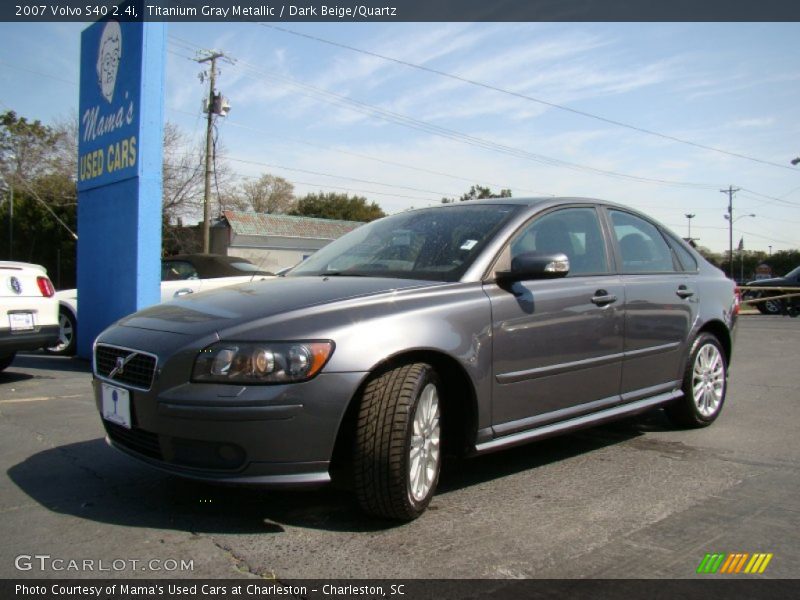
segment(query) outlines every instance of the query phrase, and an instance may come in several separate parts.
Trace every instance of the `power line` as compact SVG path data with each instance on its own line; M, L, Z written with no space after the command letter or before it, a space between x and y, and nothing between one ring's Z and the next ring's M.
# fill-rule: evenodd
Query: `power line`
M21 71L26 72L48 78L62 82L74 86L78 84L75 81L69 80L47 73L23 67L0 60L0 65L8 67Z
M453 174L380 158L369 155L333 147L321 144L270 132L228 119L226 124L231 127L239 128L295 143L321 149L326 151L398 167L466 182L473 184L511 189L515 192L521 191L544 196L554 196L554 194L524 188L507 183L503 184L490 182L474 177L469 178ZM171 109L172 111L190 116L196 116L193 112Z
M687 188L706 189L718 188L718 184L695 183L644 177L615 171L601 169L530 152L525 150L505 145L419 120L404 114L398 113L302 82L290 77L263 70L245 61L238 61L237 66L242 67L261 77L306 91L305 95L315 97L327 103L336 105L375 118L473 146L531 161L541 164L647 183Z
M782 206L797 208L800 208L800 203L795 202L787 200L777 197L767 195L751 190L747 188L741 188L741 191L746 192L752 195L769 200L771 204L778 204Z
M688 140L612 119L510 90L443 71L348 45L266 23L259 23L261 26L348 50L391 62L493 91L599 121L616 126L679 143L758 163L789 170L796 170L789 166L765 160Z
M310 170L274 164L228 156L222 156L230 161L281 169L309 174L318 175L373 185L383 186L395 189L403 189L407 190L433 194L441 196L449 196L450 194L406 186L402 186L374 181L361 179L345 176Z
M409 116L391 111L304 83L291 78L262 70L241 60L238 64L264 77L290 86L308 91L311 95L333 104L376 118L477 147L527 160L541 164L647 183L687 188L708 189L719 187L717 185L652 178L592 167L530 152L522 149L505 145L419 120Z
M273 73L267 72L245 62L240 62L240 66L267 79L275 80L291 87L308 91L306 95L320 99L325 102L338 105L372 117L377 118L437 135L441 135L471 145L492 150L497 150L482 143L474 143L467 134L443 128L396 113L391 112L369 104L357 101L341 95ZM337 149L332 149L318 144L314 144L300 140L292 140L297 142L345 154L349 154L362 158L402 167L463 180L472 181L469 179L447 173L443 173L391 161L386 161L369 156ZM660 183L682 187L691 186L703 189L710 189L718 186L711 184L691 183L648 179L650 183ZM772 202L778 203L784 206L799 206L790 201L747 190ZM561 166L556 158L546 164ZM476 137L477 141L500 147L507 149ZM624 174L619 174L626 177L636 179L647 179ZM509 148L514 154L525 151ZM584 169L595 171L591 166ZM505 186L514 189L520 189L513 186ZM580 168L584 165L571 165ZM247 128L247 126L230 124ZM254 131L259 131L253 128L248 128Z

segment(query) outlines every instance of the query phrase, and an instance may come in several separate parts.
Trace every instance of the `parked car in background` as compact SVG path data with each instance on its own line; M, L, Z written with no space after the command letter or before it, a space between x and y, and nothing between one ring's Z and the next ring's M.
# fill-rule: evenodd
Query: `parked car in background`
M53 343L58 339L58 302L54 296L55 292L45 268L39 265L19 262L0 261L0 372L8 367L18 351L34 350Z
M162 259L161 274L161 302L202 291L228 285L249 281L254 278L261 279L275 276L270 272L262 270L246 258L209 254L184 254ZM59 305L58 321L59 325L59 335L55 344L46 348L49 353L59 355L74 355L77 344L77 289L71 289L55 292Z
M754 306L763 314L771 315L782 314L789 312L795 315L800 306L800 298L796 297L787 299L767 300L755 303ZM778 277L748 281L745 285L750 286L772 288L800 288L800 265L783 277ZM754 290L748 294L748 298L770 298L783 295L790 293L799 293L795 292L777 290L773 291L769 290Z
M363 509L380 517L409 520L423 513L435 492L444 453L483 454L663 406L673 422L686 427L706 427L718 417L724 404L738 307L733 282L672 233L643 214L618 205L587 199L501 199L471 201L401 213L364 225L324 247L281 278L226 287L139 311L105 330L96 340L93 369L95 398L110 445L150 465L191 478L268 486L316 486L345 472Z

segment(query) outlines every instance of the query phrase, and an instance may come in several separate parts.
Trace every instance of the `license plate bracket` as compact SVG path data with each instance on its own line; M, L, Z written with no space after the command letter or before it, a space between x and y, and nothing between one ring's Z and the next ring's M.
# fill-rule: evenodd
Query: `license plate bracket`
M123 388L104 383L102 385L102 415L104 419L128 429L132 428L130 404L131 396L129 391Z
M33 313L31 312L10 312L8 315L10 328L12 332L19 331L26 331L33 330L35 327Z

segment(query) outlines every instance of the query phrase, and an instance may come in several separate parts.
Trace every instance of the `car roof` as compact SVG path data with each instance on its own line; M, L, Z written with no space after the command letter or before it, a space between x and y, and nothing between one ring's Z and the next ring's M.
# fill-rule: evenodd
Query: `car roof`
M511 205L534 206L548 204L552 205L589 203L624 208L629 208L613 202L587 197L567 197L547 196L545 197L496 197L492 198L468 200L468 204L488 204ZM464 205L460 202L453 202L441 206L447 207L456 205Z
M235 262L241 262L250 263L251 261L245 258L218 254L210 254L192 253L190 254L182 254L165 257L161 260L179 260L205 262L220 262L228 264Z

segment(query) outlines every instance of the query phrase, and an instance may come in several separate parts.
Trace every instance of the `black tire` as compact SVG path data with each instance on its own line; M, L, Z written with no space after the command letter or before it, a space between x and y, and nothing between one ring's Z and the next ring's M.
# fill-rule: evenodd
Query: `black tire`
M716 336L708 333L702 333L695 340L685 369L682 387L683 397L665 407L665 411L672 422L680 426L690 428L698 428L707 426L714 422L719 415L723 407L727 390L727 362L724 350Z
M0 372L6 369L13 361L17 352L13 352L10 354L0 356Z
M77 323L75 318L70 310L61 307L59 310L59 340L57 344L44 350L51 355L67 356L71 356L76 353L77 339Z
M763 308L762 313L768 315L776 315L783 314L784 310L783 304L782 300L766 300L758 304Z
M424 512L435 492L441 466L440 425L440 379L431 365L416 363L397 367L374 376L367 384L362 394L356 427L353 472L356 496L362 508L367 512L380 517L408 521L415 519ZM420 420L428 422L430 426L421 428ZM420 467L413 472L420 477L412 477L412 467ZM435 403L435 416L432 407Z

